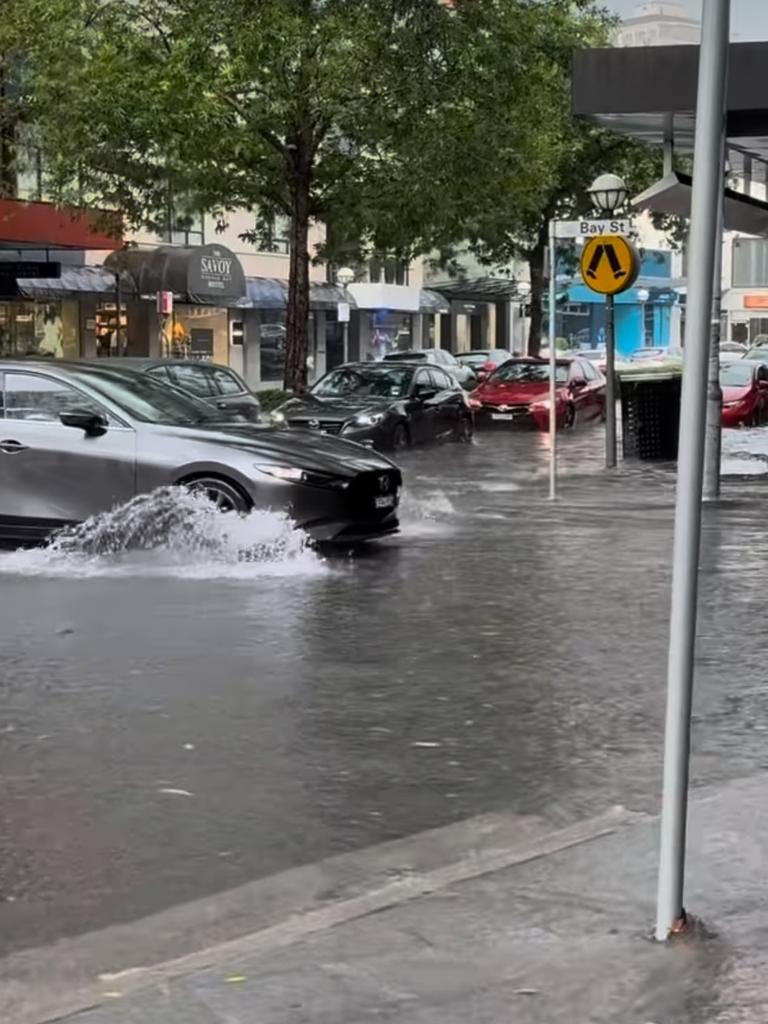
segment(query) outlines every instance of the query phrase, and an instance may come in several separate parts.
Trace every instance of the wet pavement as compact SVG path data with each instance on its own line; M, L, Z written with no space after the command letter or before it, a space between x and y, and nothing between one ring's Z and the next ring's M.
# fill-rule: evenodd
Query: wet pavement
M277 523L274 558L244 565L211 551L78 562L38 552L0 556L2 692L0 719L0 953L132 919L272 873L498 808L574 820L620 802L634 808L655 810L659 785L673 488L670 468L626 469L607 480L600 470L602 433L586 428L562 438L562 497L555 508L546 501L546 437L529 432L483 434L474 445L413 450L401 459L407 485L402 534L360 557L326 562L290 547ZM751 773L767 765L768 715L760 624L764 601L763 514L766 483L754 479L729 482L722 505L706 513L693 769L695 784Z

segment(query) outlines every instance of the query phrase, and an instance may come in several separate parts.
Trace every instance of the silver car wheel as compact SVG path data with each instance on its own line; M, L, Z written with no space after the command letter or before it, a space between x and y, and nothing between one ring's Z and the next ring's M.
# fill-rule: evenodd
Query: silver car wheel
M187 484L192 492L204 495L220 512L231 512L244 513L248 511L248 503L240 491L233 485L227 481L216 478L199 478Z

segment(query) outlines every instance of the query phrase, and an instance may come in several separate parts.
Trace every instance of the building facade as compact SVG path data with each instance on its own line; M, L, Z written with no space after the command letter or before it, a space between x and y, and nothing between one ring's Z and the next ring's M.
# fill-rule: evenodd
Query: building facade
M99 226L109 215L62 211L42 199L41 177L36 190L25 178L19 199L4 200L0 215L0 356L38 354L55 357L169 356L208 359L234 367L256 388L281 387L285 352L287 285L289 261L287 222L277 220L265 241L245 241L243 236L256 238L256 215L247 211L233 211L223 223L209 215L186 217L159 235L141 231L121 238L120 226L111 221L109 234ZM423 270L419 261L409 265L381 258L356 269L358 278L346 291L329 279L329 267L313 262L310 270L309 368L312 379L345 359L378 359L385 353L434 343L444 303L440 296L423 290ZM314 252L326 237L323 225L312 226L309 249ZM340 303L351 310L348 326L339 320Z
M700 23L698 19L691 18L682 4L668 0L647 0L638 4L632 16L624 20L614 33L614 45L621 47L637 47L679 45L698 45L700 38Z

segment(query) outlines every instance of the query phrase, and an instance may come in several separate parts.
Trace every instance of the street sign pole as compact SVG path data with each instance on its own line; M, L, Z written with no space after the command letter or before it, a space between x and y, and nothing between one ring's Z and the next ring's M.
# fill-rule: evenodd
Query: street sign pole
M557 292L556 271L556 221L552 220L549 226L549 430L550 452L549 479L549 499L555 501L557 494L557 431L556 398L556 309Z
M721 489L722 424L722 389L720 383L720 355L722 300L722 263L725 169L725 117L722 128L721 151L721 173L718 197L718 216L712 308L707 397L705 456L703 491L703 501L714 501L719 500Z
M617 461L616 395L615 394L615 314L614 295L608 294L605 301L606 361L606 421L605 436L606 444L605 461L607 469L615 468Z
M606 469L614 469L617 463L617 452L615 346L615 295L627 291L636 282L640 268L640 258L634 246L625 236L606 235L592 238L585 244L581 258L581 271L584 282L590 289L605 296L606 374L605 399L606 404L605 415L605 461Z
M717 239L718 205L722 171L721 147L731 0L704 0L698 78L690 237L690 261L681 408L673 560L673 571L668 662L664 769L655 939L662 942L685 927L683 899L690 747L690 729L698 583L706 409L706 391L710 336L710 322Z

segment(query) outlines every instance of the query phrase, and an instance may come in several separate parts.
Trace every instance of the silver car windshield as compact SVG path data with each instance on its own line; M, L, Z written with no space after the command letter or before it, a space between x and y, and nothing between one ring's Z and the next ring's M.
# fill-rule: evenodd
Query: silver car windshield
M72 374L79 380L112 401L130 415L143 422L172 425L193 426L216 421L216 415L207 405L164 381L157 381L149 376L102 368L97 371Z

